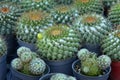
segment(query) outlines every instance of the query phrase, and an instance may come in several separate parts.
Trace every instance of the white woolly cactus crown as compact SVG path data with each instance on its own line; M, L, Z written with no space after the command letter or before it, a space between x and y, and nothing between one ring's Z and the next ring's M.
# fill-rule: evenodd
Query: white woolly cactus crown
M77 18L73 23L73 24L75 27L74 28L78 29L80 32L81 38L79 39L83 39L84 43L90 43L95 44L100 42L104 35L107 35L109 31L111 31L112 28L110 22L102 16L95 13L90 14L92 13L88 14L85 14Z

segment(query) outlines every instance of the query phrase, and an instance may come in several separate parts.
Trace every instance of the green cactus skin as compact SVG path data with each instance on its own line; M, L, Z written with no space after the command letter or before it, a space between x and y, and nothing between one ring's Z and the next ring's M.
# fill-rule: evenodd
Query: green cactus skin
M72 23L73 20L77 17L78 17L79 14L77 9L74 9L76 8L72 5L68 5L60 4L62 5L58 5L54 7L51 11L51 15L55 23L56 22L57 23L68 24Z
M117 3L119 1L117 0L102 0L102 1L105 7L106 6L111 6Z
M56 24L58 25L53 25L53 26L48 28L45 32L41 33L43 37L42 39L38 39L37 43L36 44L37 48L38 46L38 51L41 57L45 58L43 59L52 60L62 60L66 59L71 58L74 56L75 52L77 52L79 47L81 47L81 45L79 43L81 42L79 37L79 33L76 31L70 28L66 25L61 24L61 25Z
M72 3L74 1L72 0L53 0L58 4L63 4L68 5Z
M51 76L50 80L67 80L67 75L60 73L56 73L55 75Z
M74 0L73 2L74 6L77 6L75 7L79 10L80 16L82 14L83 15L85 13L89 13L94 12L100 14L104 13L103 12L103 8L102 1L100 0Z
M6 43L2 37L0 35L0 57L4 55L6 53L7 49Z
M30 52L25 52L21 54L20 58L22 62L27 63L31 61L32 59L32 53Z
M120 11L120 2L111 7L109 11L108 18L111 22L113 26L115 26L120 25L120 15L119 17Z
M53 0L22 0L21 3L24 9L29 10L33 9L32 10L36 9L41 10L39 9L43 10L48 11L55 6L55 4Z
M36 58L34 59L30 62L29 69L32 74L39 75L43 73L44 73L45 69L46 69L46 65L44 61L43 60L39 58Z
M36 11L37 10L32 10L34 11L31 11L23 13L23 14L20 18L18 22L18 25L16 31L17 29L16 33L17 31L17 38L25 42L34 44L36 42L37 36L38 33L42 32L49 27L52 26L53 22L53 21L50 17L50 15L45 12L44 12L40 10Z
M103 46L101 46L103 50L103 53L107 55L114 61L115 59L115 61L119 61L120 59L120 46L119 48L120 42L120 30L116 30L113 32L109 33L109 35L107 36L105 36L104 40L103 38L101 45Z
M17 49L17 55L20 57L22 53L26 52L30 52L32 51L28 48L23 46Z
M16 22L22 11L20 8L20 6L13 4L15 3L4 1L5 2L1 1L0 4L0 26L1 24L0 31L0 35L6 36L4 35L15 33L14 31L16 26Z
M67 80L77 80L75 77L69 76Z
M103 55L99 56L97 60L100 68L103 69L105 69L109 67L111 63L111 61L110 57L109 57L106 55Z
M11 64L12 68L17 69L15 70L19 70L23 68L23 64L20 58L16 58L12 60Z
M100 15L94 13L90 14L92 13L88 14L84 14L83 16L78 17L78 19L75 19L77 20L73 22L73 25L77 27L74 28L77 28L80 32L81 36L82 35L80 39L83 39L84 43L97 44L100 42L104 35L107 35L112 28L110 22L106 19Z

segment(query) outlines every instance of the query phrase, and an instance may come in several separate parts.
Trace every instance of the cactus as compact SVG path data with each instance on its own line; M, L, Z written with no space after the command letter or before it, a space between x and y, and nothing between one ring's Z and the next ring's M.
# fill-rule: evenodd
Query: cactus
M38 33L43 32L43 30L47 28L48 27L52 26L53 21L50 17L48 13L47 15L47 13L40 10L36 11L37 10L32 10L34 11L31 11L23 13L18 22L18 25L16 31L17 29L16 33L17 31L17 38L25 42L34 44L36 42L37 36Z
M69 76L67 80L77 80L75 77Z
M112 28L110 22L106 19L100 15L94 13L90 14L92 13L88 14L84 14L83 16L78 17L78 19L76 19L73 23L74 26L77 26L74 28L79 29L81 35L82 35L80 39L83 39L84 43L98 44L100 42L104 35L107 35Z
M40 75L44 74L44 72L46 69L46 65L44 61L42 59L38 58L38 56L35 52L29 51L31 50L25 47L21 47L17 50L19 53L19 54L18 58L13 59L11 63L12 68L16 69L17 70L22 73L29 75L37 76Z
M109 11L108 18L112 23L113 27L114 26L120 25L120 15L119 17L120 11L120 2L111 7Z
M109 56L109 58L110 56L112 60L119 61L120 59L120 45L119 47L120 43L120 30L116 30L110 33L108 34L110 35L105 36L104 39L103 38L101 45L103 46L101 46L103 50L103 53Z
M6 53L7 49L6 43L5 42L0 35L0 57L4 55Z
M102 2L101 0L74 0L73 3L75 7L76 5L76 7L79 11L80 14L89 13L94 12L100 14L104 13L103 12L103 8L102 5L103 7Z
M36 9L41 10L39 9L49 11L50 9L54 7L54 5L55 5L53 0L21 0L21 3L24 9L25 8L27 10L29 10L34 9L32 10Z
M44 73L45 69L46 69L46 65L44 61L43 60L39 58L36 58L34 59L30 62L29 69L32 74L39 75L43 73Z
M79 56L77 57L81 60L81 62L80 60L81 66L79 66L81 70L80 72L85 75L90 76L96 76L103 75L104 74L104 70L109 67L111 63L111 59L107 56L106 55L102 55L98 57L97 57L95 53L87 51L86 49L82 49L77 53L82 55L77 55ZM85 56L84 56L83 60L82 58L79 58L79 57L83 56L84 54ZM86 55L85 54L86 51L87 54ZM81 54L83 53L83 55Z
M104 6L108 6L109 7L117 3L119 1L117 0L102 0L102 1L104 5Z
M66 5L60 4L62 5L58 5L51 10L51 15L53 19L56 23L61 23L66 24L70 23L68 24L72 23L72 21L80 14L78 12L73 5Z
M53 0L58 4L63 4L68 5L72 3L74 1L72 0Z
M3 36L10 34L15 33L14 31L16 26L15 27L16 23L16 22L22 11L20 8L20 6L14 4L14 3L6 1L3 2L2 0L0 3L0 26L1 24L0 31L0 35L4 35Z
M67 80L67 76L66 75L61 73L58 73L56 74L52 76L51 76L50 80Z
M80 41L78 32L70 28L66 25L60 24L62 25L55 24L57 25L52 25L54 26L50 27L42 33L38 33L42 35L42 38L38 39L37 43L36 44L37 48L38 46L38 51L41 57L42 57L49 60L62 60L66 59L71 58L75 55L75 52L77 52L79 47L80 47L82 46L78 43L82 42Z

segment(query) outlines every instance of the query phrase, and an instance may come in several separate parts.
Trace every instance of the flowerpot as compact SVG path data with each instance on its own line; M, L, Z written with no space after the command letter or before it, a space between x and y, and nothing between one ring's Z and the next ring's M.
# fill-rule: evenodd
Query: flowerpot
M8 72L6 80L12 80L12 77L11 72Z
M110 80L120 80L120 61L115 61L117 62L113 61L111 65L111 69Z
M33 76L24 74L16 70L11 67L10 69L11 73L10 76L11 74L11 80L39 80L39 79L42 75L40 76ZM50 71L50 69L48 65L47 67L43 75L44 75L49 73Z
M101 50L101 46L98 44L87 44L89 43L85 44L81 47L84 48L85 48L92 52L98 53L97 54L98 56L102 54Z
M49 73L51 74L47 74L41 77L39 80L50 80L51 76L55 74L56 73Z
M36 46L33 44L28 43L23 41L19 39L18 38L18 43L20 47L23 46L27 47L31 49L31 51L36 52Z
M63 73L69 75L73 75L72 72L72 64L76 59L76 57L68 59L67 60L57 61L44 60L46 63L47 64L49 65L51 73Z
M94 77L92 76L87 76L80 73L75 70L76 65L80 63L80 60L76 60L74 63L73 61L72 68L74 76L78 79L76 80L107 80L111 71L111 67L107 68L105 71L106 74L99 76Z
M6 55L4 55L0 57L0 80L5 80L7 72L7 68L6 59Z

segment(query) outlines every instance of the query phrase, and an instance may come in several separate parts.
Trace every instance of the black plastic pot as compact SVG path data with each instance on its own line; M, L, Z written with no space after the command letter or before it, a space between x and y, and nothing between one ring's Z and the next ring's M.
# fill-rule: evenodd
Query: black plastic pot
M11 67L10 69L11 73L12 74L8 74L8 77L12 78L10 79L13 80L39 80L41 76L33 76L24 74L19 72ZM44 75L49 73L50 71L50 69L48 65L44 73Z
M51 76L55 74L56 73L49 73L51 74L47 74L41 77L39 80L50 80Z
M5 80L7 72L7 68L6 59L6 55L2 55L4 56L0 57L0 80Z
M75 69L75 67L79 62L80 64L80 60L76 60L74 63L73 61L72 68L74 76L78 79L76 80L107 80L111 71L111 67L107 68L105 72L106 72L106 74L101 76L91 77L93 76L87 76L77 72Z
M72 72L72 64L77 58L75 56L74 58L66 59L68 60L56 61L44 60L46 63L47 64L49 65L51 73L63 73L69 75L73 75Z
M33 51L36 52L36 46L33 44L28 43L20 40L18 38L18 43L20 47L23 46L30 48L32 52Z
M81 47L84 48L85 48L92 52L98 53L97 54L98 56L102 54L101 49L101 48L100 44L85 44Z
M12 77L11 72L8 72L6 80L12 80Z

